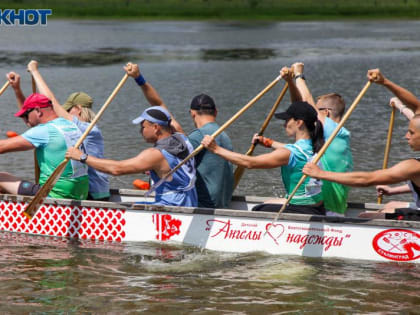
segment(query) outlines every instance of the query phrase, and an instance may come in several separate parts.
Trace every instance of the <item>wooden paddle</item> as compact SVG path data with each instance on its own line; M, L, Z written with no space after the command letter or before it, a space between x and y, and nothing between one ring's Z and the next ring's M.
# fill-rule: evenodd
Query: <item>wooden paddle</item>
M390 118L388 132L386 145L384 153L383 167L381 168L385 169L387 168L389 155L391 146L393 129L394 124L394 120L395 116L396 108L393 104L392 106L392 110ZM378 197L377 202L379 204L383 203L382 202L382 195Z
M237 119L266 93L283 77L280 75L276 78L267 86L256 96L242 108L233 116L211 135L214 139L215 138L234 122ZM151 189L144 194L147 197L154 191L175 172L184 164L191 158L198 154L204 147L201 143L196 149L167 174L163 177L150 188Z
M344 124L350 116L364 95L371 84L371 81L368 81L355 100L343 117L342 119L333 132L329 138L325 143L320 150L316 155L314 160L311 162L317 164L320 159L327 149L328 147ZM308 175L302 175L302 176L292 192L275 217L272 223L276 222L279 216L285 209L287 205L293 197L302 183L304 182Z
M34 156L34 169L35 183L39 183L40 172L40 168L37 159L36 150L35 148L33 152ZM36 93L36 82L33 76L31 76L32 86L32 93Z
M7 81L0 90L0 97L8 87L10 84L10 83L11 82Z
M258 133L259 137L263 135L268 125L276 111L288 88L288 83L286 82L279 96L275 102L271 110L267 116L260 129ZM236 188L245 170L245 168L241 166L239 166L235 169L234 176L234 184L233 189L237 189ZM256 143L252 143L250 147L246 153L246 155L251 156L253 153L256 147Z
M67 157L57 167L31 201L24 211L25 216L26 216L30 219L35 215L37 210L49 193L64 170L69 160ZM83 134L77 142L74 147L78 148L95 125L121 88L129 77L126 73L123 78L108 98L102 107Z

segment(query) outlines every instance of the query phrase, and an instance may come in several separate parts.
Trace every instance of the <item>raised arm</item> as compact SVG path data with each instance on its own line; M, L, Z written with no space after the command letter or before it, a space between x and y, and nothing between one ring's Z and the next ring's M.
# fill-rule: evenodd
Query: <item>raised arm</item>
M420 114L420 100L412 93L406 89L396 84L388 79L381 73L380 69L372 69L368 70L367 77L370 81L384 86L389 90L416 114Z
M14 72L9 72L6 76L15 93L17 104L18 108L21 109L25 100L25 97L21 89L20 84L20 75Z
M295 84L293 77L294 76L292 68L284 67L283 67L280 72L280 73L282 77L288 84L289 93L291 98L292 103L293 102L302 100L302 96L301 96L300 92Z
M316 108L315 106L315 102L311 93L308 87L307 86L303 72L304 72L304 64L301 62L297 62L292 65L292 67L294 74L297 89L299 90L302 100L308 103Z
M52 103L54 110L58 116L62 117L68 120L72 120L73 116L66 111L61 105L58 101L53 93L49 88L45 81L41 75L38 69L38 62L34 60L30 61L27 67L29 72L31 73L36 83L39 90L40 94L42 94L49 98L52 102Z
M144 96L148 102L152 106L161 106L165 108L171 115L171 120L172 118L171 124L174 129L178 132L184 133L184 132L180 124L176 120L172 114L163 101L158 93L152 85L144 79L137 64L134 64L129 62L124 68L128 76L132 77L140 87L142 91Z
M210 151L218 155L228 161L232 162L233 164L241 166L250 169L269 169L274 168L280 166L287 165L289 160L290 155L290 151L286 149L278 149L273 151L269 153L256 156L250 156L242 154L236 153L218 146L212 137L206 134L202 141L203 146Z

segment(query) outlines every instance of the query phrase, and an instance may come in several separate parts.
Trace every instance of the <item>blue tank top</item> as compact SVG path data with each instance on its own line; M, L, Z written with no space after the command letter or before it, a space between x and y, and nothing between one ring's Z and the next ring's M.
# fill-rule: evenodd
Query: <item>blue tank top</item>
M195 187L196 174L194 158L191 158L172 175L172 181L166 181L156 188L155 195L155 200L154 204L177 206L197 207L198 203L197 193ZM175 168L186 156L180 157L174 155L170 153L162 147L157 146L156 148L163 154L171 169ZM171 136L172 137L180 139L187 148L187 156L194 150L191 144L185 136L180 134L176 134ZM157 182L161 179L152 169L150 174L153 181Z

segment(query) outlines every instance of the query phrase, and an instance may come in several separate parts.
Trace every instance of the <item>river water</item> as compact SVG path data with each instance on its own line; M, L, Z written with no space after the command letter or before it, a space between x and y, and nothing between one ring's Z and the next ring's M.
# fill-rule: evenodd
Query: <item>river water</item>
M192 97L200 93L206 93L214 97L219 109L218 122L226 121L276 77L281 67L303 60L308 85L315 96L337 91L351 104L365 84L367 69L378 67L394 81L418 94L420 81L417 72L420 61L420 22L413 21L347 22L254 22L118 22L85 21L49 21L46 27L0 27L0 74L13 70L21 73L24 93L30 94L30 77L25 73L26 65L32 58L40 61L40 71L60 101L64 102L70 92L84 90L95 99L95 108L99 109L124 74L122 67L128 61L139 63L146 80L152 83L187 132L194 127L188 116L188 106ZM407 264L380 263L270 256L259 253L247 254L221 254L182 246L141 243L129 244L100 244L0 233L1 313L53 312L72 313L136 312L143 311L159 313L290 313L419 313L419 267ZM352 146L356 171L381 168L390 112L388 102L391 95L384 87L372 85L346 125L352 133ZM99 123L105 139L106 156L115 159L129 158L148 146L140 137L138 127L129 124L147 105L139 89L130 79L117 96ZM279 83L227 130L233 140L235 151L247 152L252 134L258 130L284 83ZM279 171L247 170L236 193L265 196L281 196L283 192ZM12 115L16 108L11 88L0 97L0 139L9 129L22 133L27 128ZM0 160L0 168L29 179L34 178L31 152L4 154ZM414 156L403 139L408 121L397 114L389 164ZM374 188L352 189L350 201L375 201ZM288 142L280 122L272 121L265 135ZM148 179L141 175L112 178L112 187L130 187L134 178ZM285 98L280 108L284 108L290 103ZM257 153L265 152L265 148L258 148Z

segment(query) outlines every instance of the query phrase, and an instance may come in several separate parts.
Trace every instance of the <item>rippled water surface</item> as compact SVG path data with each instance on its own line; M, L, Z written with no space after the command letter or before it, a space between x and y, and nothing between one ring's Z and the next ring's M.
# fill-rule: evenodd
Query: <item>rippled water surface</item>
M287 313L291 312L332 313L360 313L379 312L393 314L408 312L417 313L420 301L419 268L412 265L401 265L389 263L371 263L367 262L270 256L259 253L247 254L225 254L203 251L193 248L148 244L101 244L86 242L76 242L40 237L32 237L9 233L0 233L1 247L0 251L1 295L0 312L87 312L95 313L144 311L162 313L166 312L175 313Z
M420 61L420 22L332 22L260 23L154 22L50 21L47 27L0 27L0 74L13 70L21 73L24 93L30 94L30 79L25 70L26 63L33 59L39 60L41 72L61 102L72 92L82 90L94 97L97 110L123 76L122 65L129 61L138 62L146 79L155 86L168 106L187 131L194 129L187 112L191 97L203 92L213 96L219 108L218 122L226 121L276 77L280 67L303 60L308 84L315 96L335 91L341 94L350 105L366 82L366 70L379 67L392 79L420 96L420 80L418 76ZM163 246L152 244L109 244L81 243L0 232L0 296L0 313L52 312L73 313L134 312L138 311L182 313L293 313L419 313L419 267L389 263L270 256L262 254L220 254L187 247ZM372 85L346 125L352 132L352 146L356 170L369 170L381 167L390 112L387 104L391 95L385 88ZM135 83L131 80L124 86L99 123L105 139L106 156L115 160L131 157L148 146L140 137L137 127L129 124L147 105ZM228 129L236 151L246 152L253 133L257 131L281 89L283 81ZM255 170L246 172L236 193L251 195L283 195L280 172ZM0 138L5 137L6 130L25 131L25 126L12 115L16 108L13 92L9 89L0 98ZM0 168L27 178L33 178L32 152L1 155ZM398 114L396 120L390 164L413 155L403 138L408 122ZM351 201L375 201L374 189L352 189ZM273 120L266 132L267 136L287 142L281 123ZM140 176L124 176L112 179L112 187L130 187L133 179ZM264 148L258 148L257 153L265 152ZM284 99L282 108L289 104Z

